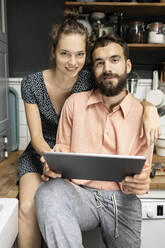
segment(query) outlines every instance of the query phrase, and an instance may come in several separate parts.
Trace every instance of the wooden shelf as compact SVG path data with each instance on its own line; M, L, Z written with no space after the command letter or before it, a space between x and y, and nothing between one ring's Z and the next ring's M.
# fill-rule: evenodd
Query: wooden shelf
M165 3L147 3L127 2L80 2L66 1L65 4L66 8L72 8L76 7L77 8L82 7L84 13L101 12L107 13L122 12L124 13L124 16L131 17L139 16L142 17L150 16L155 18L155 15L161 17L159 16L164 16L165 18ZM165 44L150 44L146 43L142 44L137 43L139 44L127 44L130 48L130 50L139 50L144 51L142 50L148 51L152 50L159 51L165 51Z
M131 51L132 50L144 50L146 51L153 50L151 51L156 50L154 51L159 50L159 51L161 50L165 51L165 44L153 44L149 43L151 44L145 43L131 43L133 44L128 44L128 45Z
M164 16L165 14L165 3L147 3L127 2L78 2L66 1L65 4L65 6L71 8L71 7L75 7L77 8L81 6L83 8L83 12L85 13L98 12L112 13L115 12L123 12L125 16L136 16L134 15L141 16L145 16L143 17L150 16L154 16L155 18L155 15L160 16Z

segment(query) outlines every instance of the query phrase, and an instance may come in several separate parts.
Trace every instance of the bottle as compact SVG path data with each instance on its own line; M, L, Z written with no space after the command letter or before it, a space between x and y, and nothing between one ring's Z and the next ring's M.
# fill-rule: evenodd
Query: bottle
M121 11L118 22L119 24L118 36L123 39L125 39L125 31L124 18L123 14Z

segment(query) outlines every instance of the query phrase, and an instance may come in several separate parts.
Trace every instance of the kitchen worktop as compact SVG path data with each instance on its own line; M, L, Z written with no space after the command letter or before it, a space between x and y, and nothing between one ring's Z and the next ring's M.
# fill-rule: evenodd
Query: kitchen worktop
M11 152L9 155L9 157L0 163L0 198L14 198L18 197L18 187L16 184L17 171L18 159L22 151L14 151L16 152ZM158 170L156 171L156 175L151 181L151 189L165 189L165 172L163 172L163 168L162 170ZM159 155L154 154L153 157L153 164L158 162L162 163L162 165L165 169L165 157L157 156Z
M164 157L154 154L153 157L153 161L152 159L153 164L156 163L161 163L162 165L162 169L160 170L156 170L156 175L153 179L152 177L151 184L150 188L153 189L165 189L165 171L162 170L165 169L165 157Z
M0 163L0 198L17 198L18 196L18 186L16 185L17 171L18 159L22 151L15 151L10 153L9 152L9 157L1 162Z

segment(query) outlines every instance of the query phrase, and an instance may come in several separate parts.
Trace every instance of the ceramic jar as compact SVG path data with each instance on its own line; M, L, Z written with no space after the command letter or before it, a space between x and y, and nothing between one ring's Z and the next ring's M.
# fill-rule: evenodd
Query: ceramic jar
M163 25L164 27L163 23L159 22L155 22L151 23L147 25L148 33L148 43L158 43L160 44L165 42L165 36L162 31Z

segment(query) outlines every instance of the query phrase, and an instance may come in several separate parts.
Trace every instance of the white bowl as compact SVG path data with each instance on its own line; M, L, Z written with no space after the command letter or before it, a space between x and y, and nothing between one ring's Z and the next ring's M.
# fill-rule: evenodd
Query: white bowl
M163 136L165 136L165 124L164 126L160 125L160 134L161 132L160 138Z
M160 156L165 156L165 148L156 146L156 154Z
M165 138L162 134L157 140L155 144L156 146L160 147L165 148Z
M160 117L160 123L162 126L165 125L165 115L164 115Z

